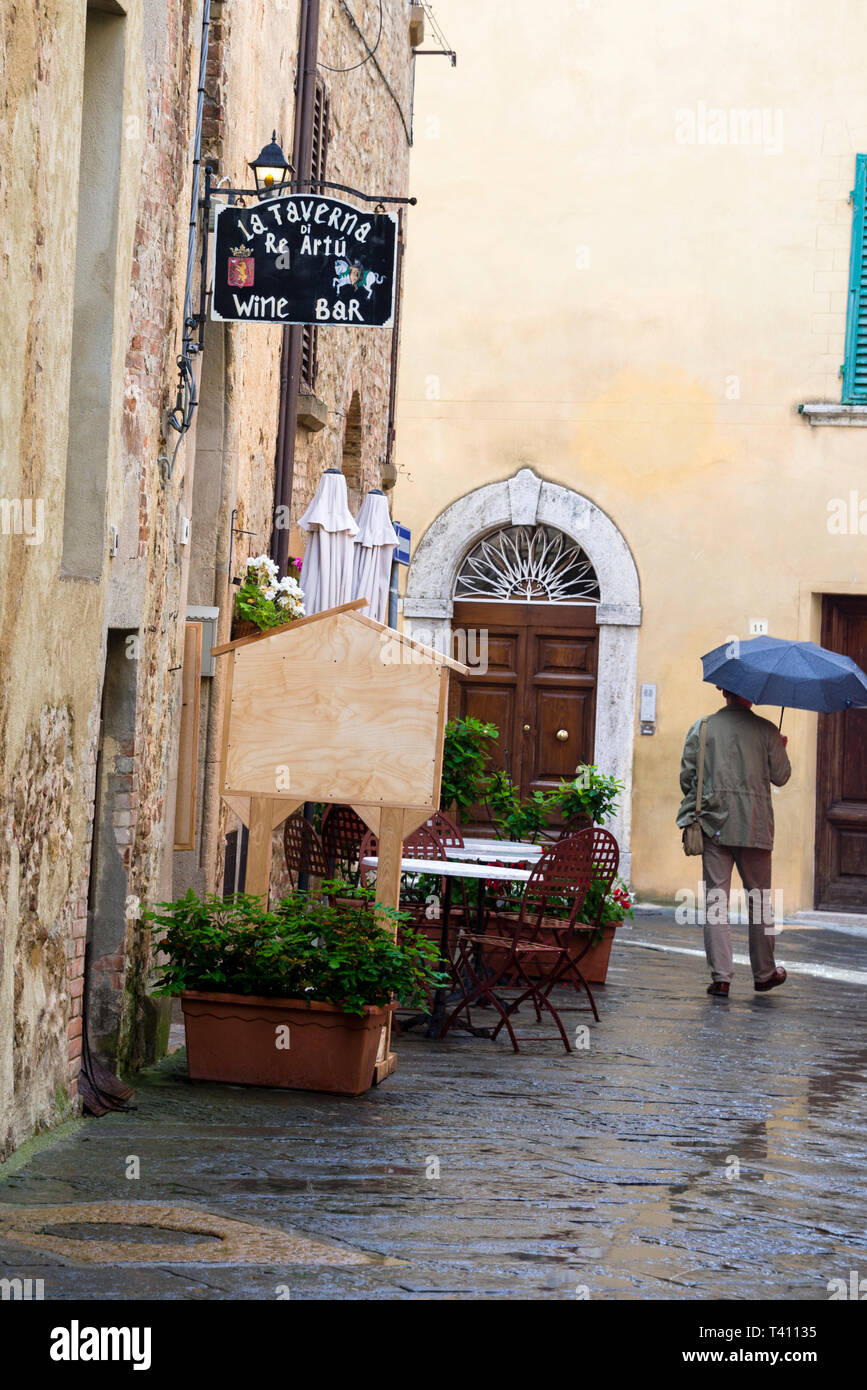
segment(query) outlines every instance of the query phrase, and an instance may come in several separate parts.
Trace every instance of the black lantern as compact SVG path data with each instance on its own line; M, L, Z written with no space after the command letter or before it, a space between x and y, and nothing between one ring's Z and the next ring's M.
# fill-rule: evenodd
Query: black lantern
M276 130L273 131L271 143L265 145L256 159L249 162L249 166L253 169L257 191L260 197L279 194L285 186L287 175L292 172L292 166L288 163L280 146L277 142Z

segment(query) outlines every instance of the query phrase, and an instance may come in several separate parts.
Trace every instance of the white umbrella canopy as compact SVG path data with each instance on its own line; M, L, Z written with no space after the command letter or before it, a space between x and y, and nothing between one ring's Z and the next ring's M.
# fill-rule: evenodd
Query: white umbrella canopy
M300 582L304 595L305 612L309 615L349 602L352 598L353 544L358 528L349 510L346 480L340 469L329 469L323 473L310 505L298 522L298 526L309 533L302 566Z
M387 622L389 588L394 549L400 542L390 518L387 498L381 490L373 489L367 493L356 518L358 529L353 548L352 598L367 597L369 601L368 607L359 611L380 622Z

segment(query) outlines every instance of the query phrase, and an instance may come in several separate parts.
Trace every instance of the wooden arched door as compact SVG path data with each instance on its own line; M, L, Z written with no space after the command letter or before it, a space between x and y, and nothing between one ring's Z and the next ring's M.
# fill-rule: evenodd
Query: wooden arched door
M469 652L473 660L487 653L487 663L474 666L469 677L451 677L450 717L472 716L495 724L501 731L491 763L508 771L522 795L555 787L561 779L574 776L576 765L594 760L595 705L598 649L596 610L593 604L455 601L452 627L457 635L456 651ZM465 817L466 828L488 828L487 811L479 804Z

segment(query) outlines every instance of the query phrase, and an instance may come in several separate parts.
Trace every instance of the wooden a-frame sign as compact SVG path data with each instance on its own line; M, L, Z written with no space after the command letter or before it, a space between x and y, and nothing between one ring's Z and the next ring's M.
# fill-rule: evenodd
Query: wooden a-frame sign
M269 890L273 831L305 801L350 804L378 837L377 902L398 907L403 838L438 809L450 669L468 675L467 666L361 614L369 600L362 599L211 649L214 655L230 655L221 752L220 784L222 797L249 829L245 891L266 896ZM386 1040L385 1054L377 1064L377 1081L395 1068Z

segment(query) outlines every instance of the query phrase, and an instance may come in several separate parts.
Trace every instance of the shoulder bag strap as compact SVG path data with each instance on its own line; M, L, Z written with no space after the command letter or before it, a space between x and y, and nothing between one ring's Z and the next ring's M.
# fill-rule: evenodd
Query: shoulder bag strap
M701 810L704 770L707 727L707 720L703 719L701 724L700 745L698 768L697 790L696 795L696 818L699 819Z

